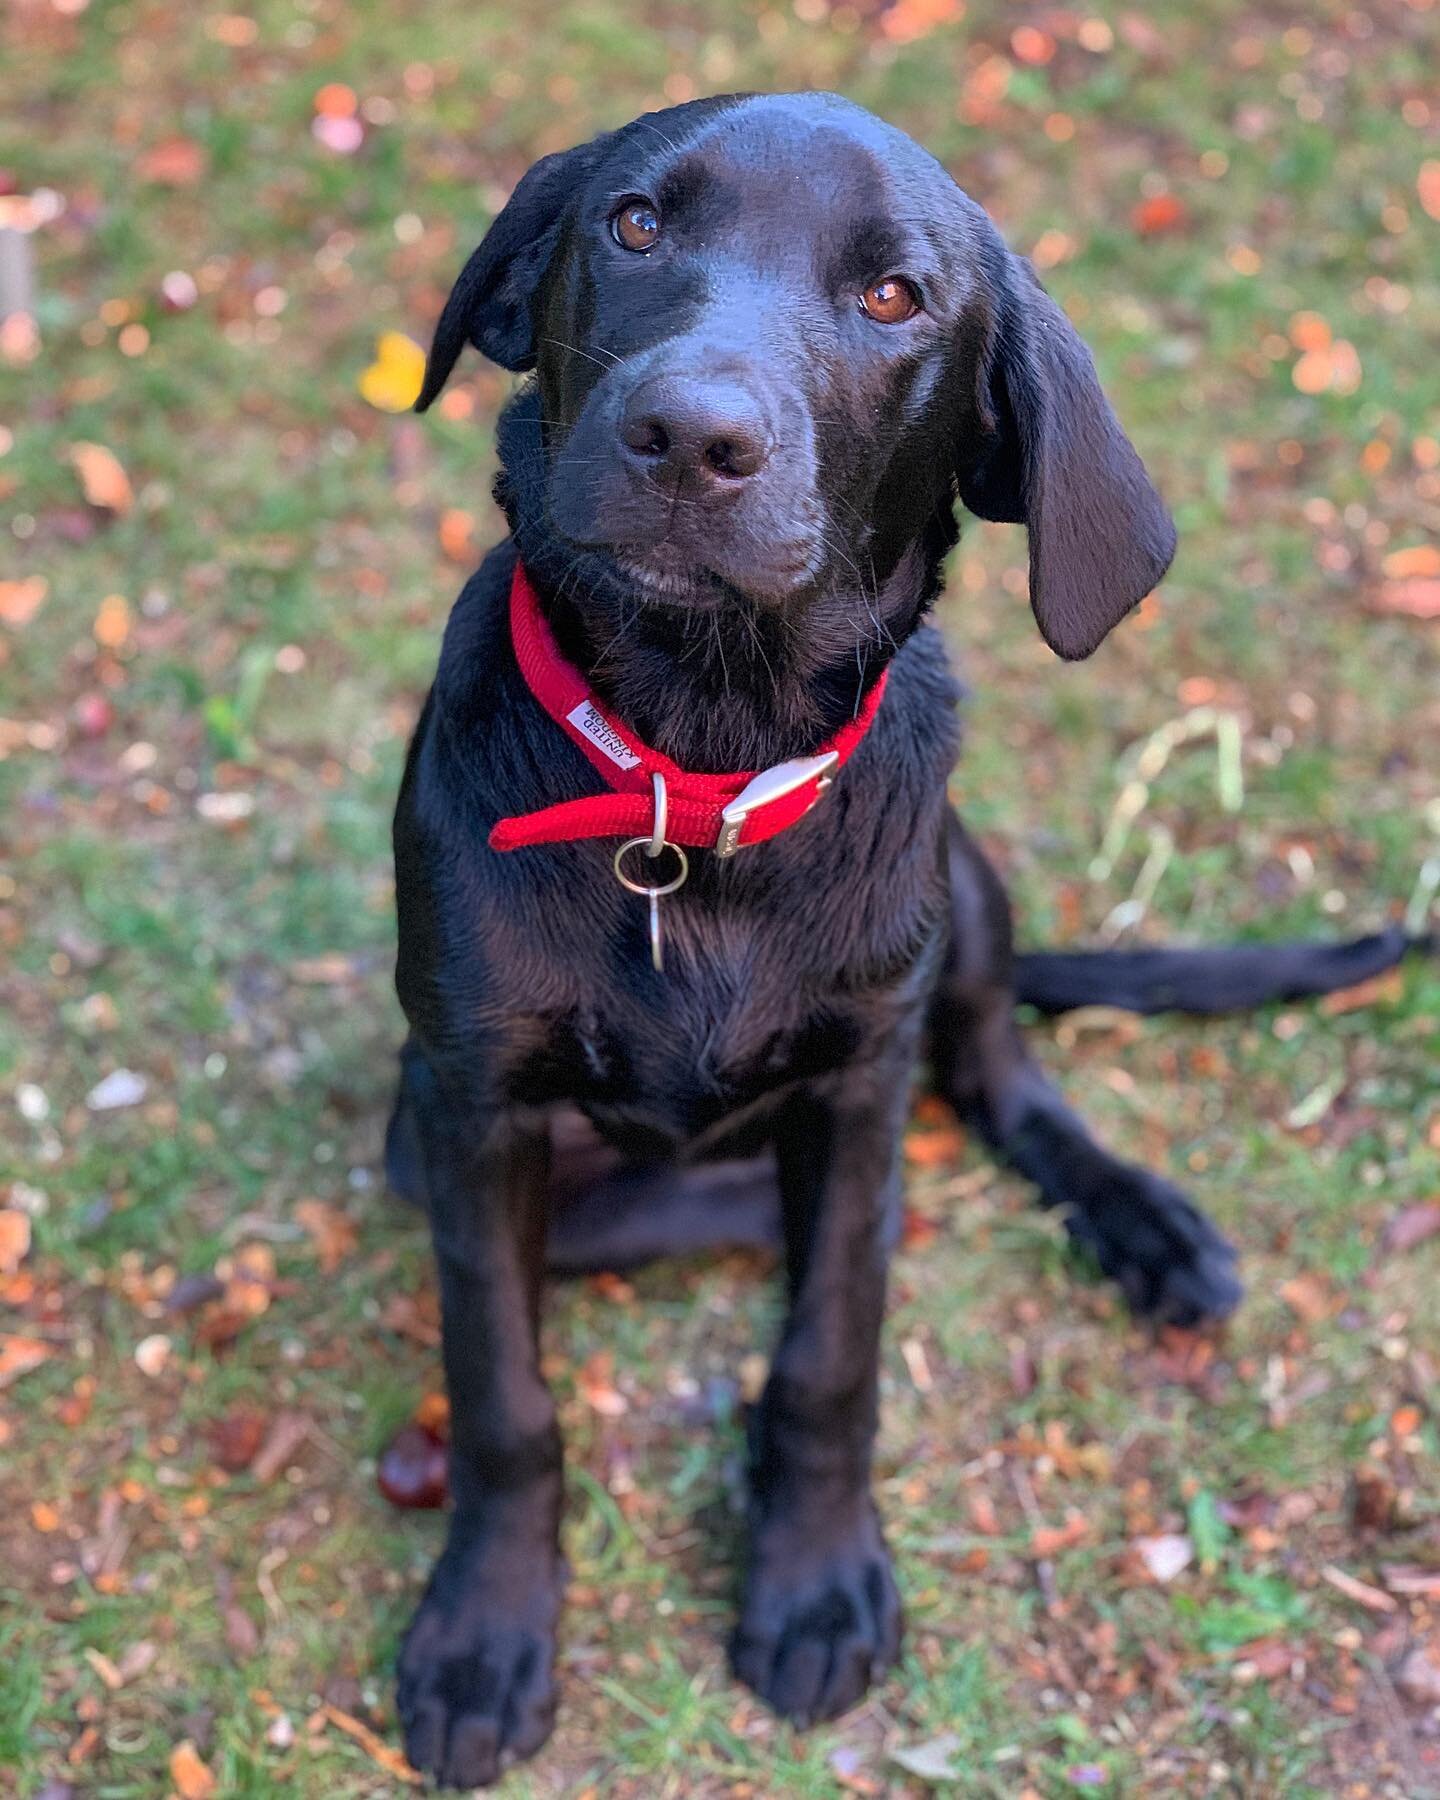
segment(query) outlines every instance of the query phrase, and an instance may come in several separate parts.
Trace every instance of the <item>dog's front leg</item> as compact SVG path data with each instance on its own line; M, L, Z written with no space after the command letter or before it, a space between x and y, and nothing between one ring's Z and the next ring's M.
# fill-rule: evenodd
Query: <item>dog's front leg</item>
M424 1169L440 1282L444 1363L452 1411L451 1483L454 1509L448 1540L401 1650L398 1690L407 1754L413 1765L446 1785L470 1788L494 1781L508 1762L534 1753L552 1729L555 1707L553 1661L562 1582L557 1537L561 1492L561 1452L553 1402L540 1373L537 1342L549 1161L548 1129L492 1108L472 1082L444 1083L418 1061L404 1076Z
M845 1075L837 1092L805 1094L786 1105L776 1138L790 1297L790 1313L753 1423L751 1558L731 1657L736 1673L782 1714L801 1724L840 1714L859 1700L874 1676L896 1658L900 1635L900 1605L870 1488L871 1457L878 1412L878 1359L888 1257L899 1200L899 1149L909 1062L897 1054L882 1073L872 1067Z

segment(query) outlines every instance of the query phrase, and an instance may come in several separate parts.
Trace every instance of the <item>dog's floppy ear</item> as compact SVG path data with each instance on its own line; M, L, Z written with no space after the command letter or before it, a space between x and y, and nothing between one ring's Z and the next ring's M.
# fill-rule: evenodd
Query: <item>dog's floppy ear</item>
M1173 558L1176 536L1172 520L1100 388L1090 354L1062 310L1044 291L1027 262L1002 249L992 266L997 301L982 355L973 437L961 447L957 472L960 497L970 510L987 519L1027 524L1031 604L1041 633L1058 655L1073 660L1089 656L1114 626L1159 582Z
M500 366L518 372L532 368L536 355L530 305L558 240L565 207L605 139L601 138L542 158L525 173L460 274L446 302L434 334L416 410L423 413L440 393L467 341Z

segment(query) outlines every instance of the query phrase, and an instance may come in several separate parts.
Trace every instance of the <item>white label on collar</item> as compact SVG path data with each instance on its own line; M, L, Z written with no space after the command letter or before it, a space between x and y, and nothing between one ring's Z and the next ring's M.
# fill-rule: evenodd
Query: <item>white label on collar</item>
M639 765L640 759L621 736L606 720L592 701L587 698L567 715L567 721L600 750L609 760L622 769L629 769Z

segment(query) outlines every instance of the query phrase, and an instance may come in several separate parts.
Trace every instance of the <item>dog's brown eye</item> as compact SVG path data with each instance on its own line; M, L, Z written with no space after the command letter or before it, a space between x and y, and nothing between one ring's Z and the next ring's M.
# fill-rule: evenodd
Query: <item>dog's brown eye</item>
M887 324L903 322L913 317L920 309L918 297L911 285L901 277L891 276L875 282L862 293L860 301L862 310L872 319Z
M660 234L660 221L656 211L646 200L630 199L625 201L611 218L611 233L621 246L633 252L642 253L652 248Z

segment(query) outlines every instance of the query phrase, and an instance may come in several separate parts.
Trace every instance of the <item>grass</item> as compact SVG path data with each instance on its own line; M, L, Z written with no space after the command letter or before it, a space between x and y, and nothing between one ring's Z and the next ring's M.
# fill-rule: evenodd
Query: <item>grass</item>
M729 87L838 86L920 136L995 213L1077 318L1182 527L1182 556L1162 598L1084 667L1055 664L1027 619L1019 532L974 525L957 554L944 615L975 691L956 796L1007 872L1029 942L1090 937L1130 898L1158 827L1173 840L1138 931L1200 938L1367 929L1406 904L1440 835L1436 627L1388 609L1387 556L1433 539L1440 516L1440 260L1416 176L1437 145L1432 14L1421 4L1058 14L920 5L657 7L643 25L613 0L546 9L262 0L242 12L95 0L86 9L18 6L0 26L0 170L66 197L66 213L37 235L39 358L0 373L0 582L41 574L49 592L29 623L0 626L0 1203L34 1218L34 1248L4 1284L0 1328L52 1352L1 1394L0 1795L154 1800L188 1738L226 1796L389 1796L399 1781L333 1714L394 1734L389 1664L443 1521L387 1509L372 1481L378 1449L438 1379L424 1229L383 1194L378 1147L400 1023L392 996L388 809L451 596L499 522L486 500L500 376L471 360L456 403L423 423L371 410L355 387L384 328L425 338L457 263L531 158L668 99ZM1179 1173L1243 1244L1252 1297L1219 1349L1142 1334L1079 1273L1021 1190L926 1119L916 1126L910 1241L894 1277L879 1488L911 1615L908 1660L868 1706L837 1726L797 1737L730 1684L721 1660L739 1535L741 1395L778 1316L765 1271L740 1258L559 1291L547 1332L572 1465L563 1720L551 1748L506 1786L516 1796L921 1794L929 1789L890 1755L935 1741L963 1795L1415 1795L1436 1789L1440 1734L1398 1673L1435 1627L1424 1598L1371 1613L1321 1576L1440 1562L1434 1402L1440 1238L1387 1255L1386 1223L1440 1191L1440 977L1416 962L1368 1008L1329 1017L1310 1007L1209 1024L1073 1022L1040 1037L1041 1052L1116 1145ZM1175 753L1111 874L1092 870L1126 750L1202 702L1242 722L1244 809L1219 807L1212 745ZM217 1465L214 1425L247 1412L301 1419L307 1433L268 1482ZM121 458L135 503L113 519L84 505L70 451L87 441ZM338 81L360 96L365 144L340 156L311 136L316 90ZM1301 346L1327 331L1359 357L1354 391L1302 392ZM165 1296L219 1266L251 1310L207 1343L229 1299L183 1314ZM1167 1585L1143 1579L1134 1540L1187 1532L1197 1558ZM1361 1530L1349 1494L1362 1468L1395 1494L1404 1528ZM117 1068L145 1077L138 1105L94 1112L85 1096ZM166 311L160 282L179 269L198 283L194 307ZM441 518L460 509L477 550L444 551ZM307 1199L354 1236L327 1252ZM158 1334L170 1356L147 1377L134 1350ZM602 1379L626 1410L590 1404Z

